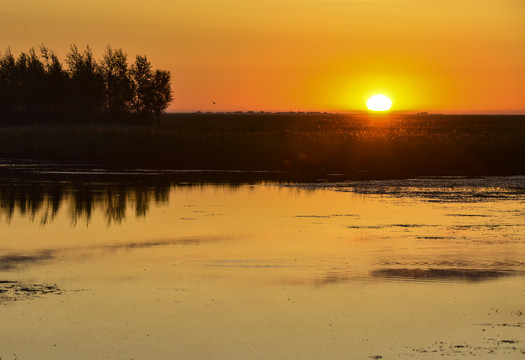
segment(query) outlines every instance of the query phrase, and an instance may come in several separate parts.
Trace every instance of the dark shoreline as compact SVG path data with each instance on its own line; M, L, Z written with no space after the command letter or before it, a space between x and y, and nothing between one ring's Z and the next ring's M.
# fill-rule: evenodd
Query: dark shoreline
M74 167L99 168L130 173L132 169L156 170L178 170L182 174L187 169L198 177L214 177L218 174L249 174L251 178L263 180L338 179L360 180L402 178L420 176L505 176L525 174L525 115L352 115L330 114L168 114L163 118L160 128L139 125L91 123L87 125L71 124L55 124L44 126L18 126L0 127L0 157L6 162L23 163L25 158L38 163L70 164Z

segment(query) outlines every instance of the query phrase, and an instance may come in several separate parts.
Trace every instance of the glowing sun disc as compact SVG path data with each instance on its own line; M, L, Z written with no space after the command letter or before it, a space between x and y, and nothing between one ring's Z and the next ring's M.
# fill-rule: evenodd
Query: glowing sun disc
M370 97L367 102L367 107L369 110L376 111L386 111L390 109L392 104L391 100L387 97L383 95L375 95L371 97Z

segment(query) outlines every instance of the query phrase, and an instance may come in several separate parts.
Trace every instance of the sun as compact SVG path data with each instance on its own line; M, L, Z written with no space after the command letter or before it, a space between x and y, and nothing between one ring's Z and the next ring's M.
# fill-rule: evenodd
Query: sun
M392 101L387 97L384 95L375 95L371 97L370 97L367 102L367 108L372 111L386 111L390 109L392 105Z

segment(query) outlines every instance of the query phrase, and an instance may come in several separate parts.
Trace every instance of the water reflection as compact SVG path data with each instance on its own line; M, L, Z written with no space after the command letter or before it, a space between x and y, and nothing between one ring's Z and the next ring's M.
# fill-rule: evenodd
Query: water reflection
M128 206L134 207L134 214L137 218L146 216L151 203L167 203L169 194L170 183L151 186L114 183L54 182L46 182L11 180L0 180L0 218L5 218L9 223L16 211L23 217L28 217L33 221L37 218L43 226L53 220L62 207L67 207L71 221L73 225L82 220L89 224L95 209L99 208L104 214L108 224L119 223L126 218Z
M381 278L406 280L429 281L451 281L456 282L460 281L471 282L480 282L515 275L512 271L504 271L481 269L409 269L405 268L401 269L391 268L389 269L379 269L371 272L371 277Z
M243 239L234 245L213 244L214 250L186 254L202 268L250 271L254 269L277 269L286 275L283 281L317 285L341 283L360 278L479 282L523 273L525 262L520 260L523 253L523 231L525 227L523 206L525 178L443 179L429 179L332 183L312 183L255 185L241 182L209 183L175 180L165 176L152 176L112 179L105 175L87 177L80 174L54 178L48 173L38 176L0 177L0 219L6 219L6 226L0 227L6 240L0 256L0 270L14 270L65 258L82 259L121 249L142 249L184 244L196 244L223 237ZM440 196L444 192L471 196L463 203L458 197ZM90 227L69 232L68 222L73 225L84 223ZM127 216L131 218L122 226L107 226L122 223ZM36 226L28 226L28 219ZM37 226L51 224L44 229Z
M138 218L146 216L152 203L159 204L168 202L170 190L173 186L203 187L211 184L235 189L255 181L240 181L227 178L222 181L205 182L199 181L192 175L188 181L174 181L172 176L164 174L149 175L130 178L128 173L113 178L107 174L87 175L83 173L52 174L47 171L39 176L20 174L0 178L0 219L5 218L9 224L15 212L34 221L38 220L43 225L52 222L60 209L66 207L72 224L76 225L80 220L89 224L95 209L100 209L105 217L107 224L120 224L126 217L129 207L133 208L134 216ZM365 195L384 195L407 199L411 198L432 202L458 202L462 203L513 200L521 200L525 194L525 177L456 178L424 178L401 180L362 181L301 183L279 183L281 187L310 191L327 190ZM348 229L372 229L422 227L435 227L435 224L405 223L407 224L356 224L348 225ZM320 215L300 214L296 217L311 218L351 217L357 214L326 214ZM450 217L471 219L491 217L487 214L449 213ZM487 224L463 224L452 226L456 230L473 226L480 227L509 226L505 224L492 225ZM525 212L521 211L518 216L525 217Z
M0 256L0 270L11 270L23 265L29 265L41 262L47 260L51 260L55 258L55 252L51 250L44 250L36 253L28 254L9 254Z
M104 253L112 253L121 250L142 249L159 247L177 245L200 245L214 242L219 240L219 238L203 237L190 237L186 238L180 238L164 240L151 241L131 242L123 243L59 248L35 250L24 253L12 253L0 256L0 270L12 270L19 269L23 267L42 263L46 261L56 260L62 257L81 259L83 260Z

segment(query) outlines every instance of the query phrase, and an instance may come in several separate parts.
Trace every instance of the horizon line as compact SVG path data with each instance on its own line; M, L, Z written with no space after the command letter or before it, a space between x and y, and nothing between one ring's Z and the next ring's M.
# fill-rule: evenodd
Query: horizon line
M235 110L221 111L199 110L181 110L179 111L166 111L165 114L243 114L258 115L269 114L298 114L339 115L483 115L506 116L514 116L525 115L525 111L507 112L441 112L419 111L415 111L411 112L407 111L388 111L382 112L360 111L353 112L329 111L309 111L299 110L295 111L291 110L277 111L255 110Z

